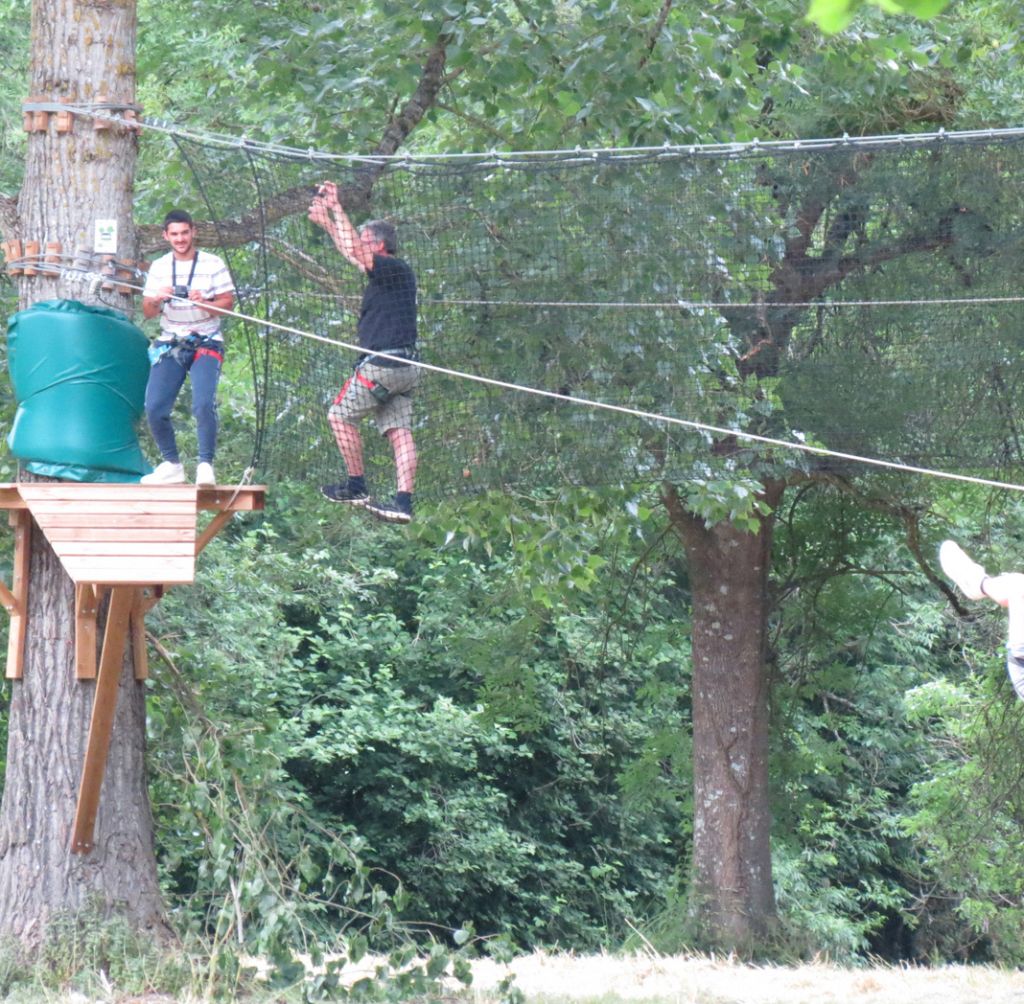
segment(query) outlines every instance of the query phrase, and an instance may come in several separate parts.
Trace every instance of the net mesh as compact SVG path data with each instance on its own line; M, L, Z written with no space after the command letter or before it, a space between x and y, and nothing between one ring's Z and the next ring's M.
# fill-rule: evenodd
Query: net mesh
M336 181L353 222L384 218L398 227L400 256L414 268L419 286L419 341L427 370L415 395L413 430L420 457L417 491L433 496L484 488L699 478L735 462L818 465L855 472L857 465L836 457L817 458L670 421L679 420L945 471L1012 478L1022 456L1017 414L1024 333L1019 285L1022 242L1021 134L743 147L362 161L175 136L240 288L240 311L289 329L235 321L233 339L243 331L257 387L255 433L260 476L337 481L342 467L327 420L327 410L356 360L356 351L295 332L353 344L365 279L305 215L315 184ZM369 478L384 487L395 478L390 446L364 428ZM635 415L537 394L520 387L637 411ZM473 381L471 375L517 385L511 389Z

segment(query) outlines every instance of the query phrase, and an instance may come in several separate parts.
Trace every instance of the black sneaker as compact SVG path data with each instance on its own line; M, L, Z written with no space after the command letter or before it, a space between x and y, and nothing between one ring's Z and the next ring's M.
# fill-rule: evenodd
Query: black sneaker
M369 500L364 503L366 509L384 522L406 524L412 521L412 511L411 504L402 504L395 497L384 501L376 500Z
M363 506L368 498L368 492L364 489L355 491L346 484L321 485L321 492L329 501L340 503L346 503Z

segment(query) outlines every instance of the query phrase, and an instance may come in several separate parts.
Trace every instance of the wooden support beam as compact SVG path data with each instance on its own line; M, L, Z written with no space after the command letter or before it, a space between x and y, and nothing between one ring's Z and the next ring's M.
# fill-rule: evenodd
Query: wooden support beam
M229 510L225 510L218 513L213 517L200 536L196 539L195 546L195 554L197 557L206 546L232 518L233 512Z
M145 615L147 607L147 590L142 587L136 587L130 622L130 636L133 654L134 671L136 680L141 681L148 678L148 660L145 629Z
M96 819L115 712L129 622L137 591L133 586L116 586L112 590L95 688L94 701L75 817L71 849L73 853L87 853L92 850Z
M78 584L75 588L75 662L76 678L80 680L95 679L97 670L96 652L97 632L97 612L101 594L99 588L91 584Z
M7 596L3 600L10 614L9 637L6 670L6 678L11 679L22 679L28 611L29 565L31 553L31 516L27 510L10 510L9 521L14 530L14 557L11 589L6 591L14 605L8 606Z

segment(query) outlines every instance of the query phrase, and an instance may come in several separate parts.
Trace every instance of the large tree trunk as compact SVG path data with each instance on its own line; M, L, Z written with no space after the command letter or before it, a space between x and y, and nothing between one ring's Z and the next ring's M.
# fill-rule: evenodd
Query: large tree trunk
M772 515L762 517L759 533L742 530L725 521L709 527L686 510L671 489L665 497L673 524L683 541L688 559L692 594L694 831L690 912L699 938L706 946L745 953L755 949L771 935L776 918L770 852L770 800L768 770L769 692L766 664L766 635L769 604L767 585L772 533ZM766 500L774 506L777 496Z
M56 914L73 914L83 909L121 912L139 926L164 930L153 843L153 826L145 779L145 715L143 686L135 681L130 646L126 654L95 835L95 849L86 854L72 854L71 835L95 683L75 680L73 594L71 581L37 528L33 534L24 680L12 683L7 772L0 813L0 934L33 943L45 936L45 922ZM94 249L95 220L117 221L118 259L134 259L135 236L131 213L137 138L134 133L119 128L95 128L91 118L75 118L71 132L58 132L56 117L50 115L46 130L29 133L25 182L18 201L17 230L6 239L60 243L65 256L79 248ZM106 100L121 107L134 102L135 0L84 3L73 0L34 0L32 18L31 96L52 102L64 97L79 105ZM130 310L130 298L72 273L58 277L41 275L18 278L20 306L55 297L92 301L100 294L104 304Z

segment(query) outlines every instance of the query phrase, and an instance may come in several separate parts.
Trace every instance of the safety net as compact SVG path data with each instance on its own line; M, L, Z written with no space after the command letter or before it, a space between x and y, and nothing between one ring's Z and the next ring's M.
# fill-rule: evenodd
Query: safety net
M326 413L357 359L356 330L366 279L306 215L317 184L333 180L353 223L385 219L397 228L397 256L409 264L417 279L420 381L413 400L413 431L419 455L418 491L429 496L486 489L710 478L725 469L765 470L779 464L857 473L863 459L1013 480L1023 458L1017 429L1024 337L1021 296L1023 132L1004 132L702 147L378 158L342 156L170 133L166 136L194 173L197 194L236 276L244 320L232 323L231 338L245 338L256 385L256 436L259 476L337 481L342 468ZM387 483L394 476L390 446L363 424L369 477Z

